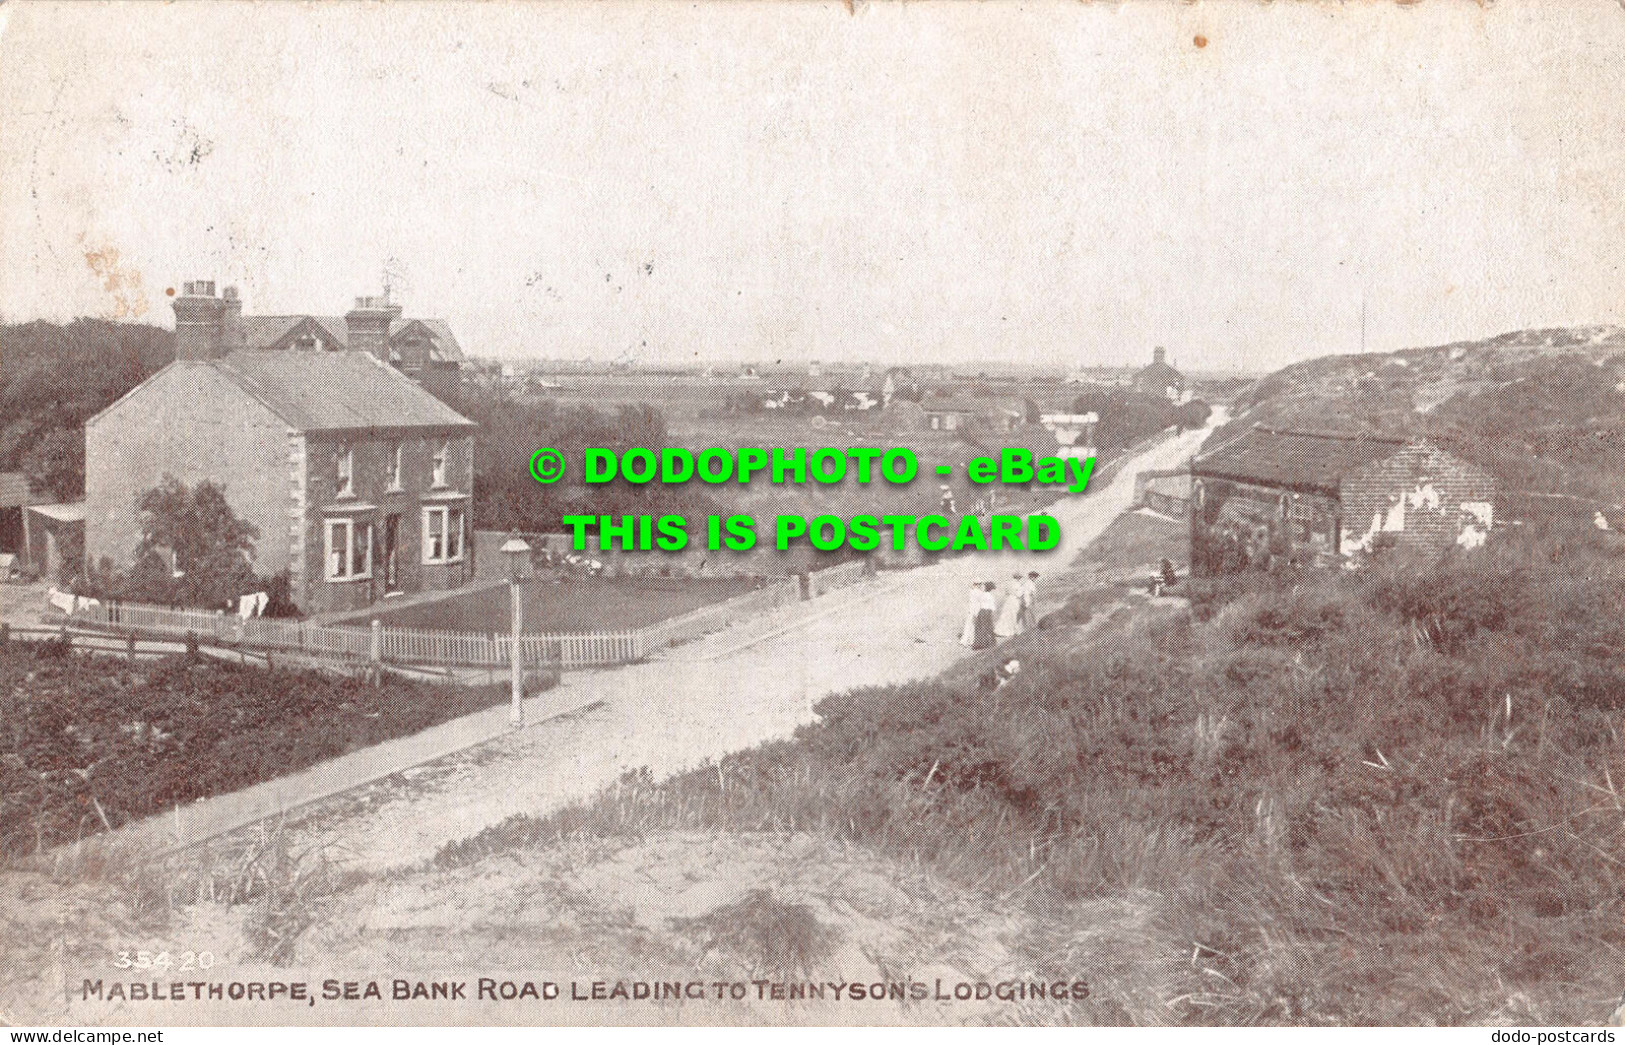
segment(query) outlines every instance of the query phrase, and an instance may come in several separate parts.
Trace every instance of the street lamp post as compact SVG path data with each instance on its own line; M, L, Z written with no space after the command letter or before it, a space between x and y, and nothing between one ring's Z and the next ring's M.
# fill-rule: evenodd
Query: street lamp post
M523 605L520 581L522 568L529 555L530 546L515 533L499 549L508 559L510 567L511 618L512 626L510 659L511 663L511 696L510 723L513 728L523 727L523 673L521 643L523 616Z

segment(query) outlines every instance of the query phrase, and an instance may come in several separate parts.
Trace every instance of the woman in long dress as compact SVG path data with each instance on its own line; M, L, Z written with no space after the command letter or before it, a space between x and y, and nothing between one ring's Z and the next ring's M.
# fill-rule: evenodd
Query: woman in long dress
M996 586L991 582L984 582L978 605L978 611L975 620L972 648L976 650L986 649L996 644L994 625L994 617L999 605L995 592Z
M1000 638L1008 638L1017 635L1021 630L1021 610L1023 595L1022 579L1020 574L1016 574L1008 585L995 624L995 634Z
M982 603L983 588L981 582L971 584L969 591L969 597L966 614L959 641L964 646L974 648L976 619Z

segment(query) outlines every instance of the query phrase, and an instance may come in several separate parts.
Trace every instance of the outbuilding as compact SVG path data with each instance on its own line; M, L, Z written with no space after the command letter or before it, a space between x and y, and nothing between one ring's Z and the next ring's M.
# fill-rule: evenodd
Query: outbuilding
M1495 481L1488 472L1425 439L1405 439L1353 433L1281 429L1257 426L1205 450L1192 464L1190 501L1192 560L1196 571L1211 573L1241 565L1282 560L1310 564L1349 562L1392 547L1438 552L1451 547L1476 548L1485 544L1494 521Z

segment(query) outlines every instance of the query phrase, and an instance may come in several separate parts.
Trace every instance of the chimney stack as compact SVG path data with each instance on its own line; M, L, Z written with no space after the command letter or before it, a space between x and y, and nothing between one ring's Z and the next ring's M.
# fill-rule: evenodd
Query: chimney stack
M222 289L219 352L222 355L245 348L245 336L242 321L242 303L236 286L228 286Z
M215 285L211 279L184 282L181 295L172 302L176 318L176 360L208 360L220 355L222 315L222 303L215 295Z
M389 302L388 295L380 296L358 296L355 300L355 306L346 316L348 348L352 350L365 351L387 365L390 360L390 347L389 334L391 325L401 314L401 306Z
M1155 347L1153 354L1153 364L1165 364L1166 360L1166 353L1164 348L1160 347Z

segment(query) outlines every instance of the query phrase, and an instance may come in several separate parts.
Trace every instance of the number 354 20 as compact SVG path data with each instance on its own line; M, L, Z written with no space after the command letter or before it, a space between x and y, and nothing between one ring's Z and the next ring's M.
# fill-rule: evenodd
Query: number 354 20
M152 970L182 972L197 969L209 970L215 963L214 955L208 951L181 951L172 955L170 951L118 951L112 966L119 969Z

